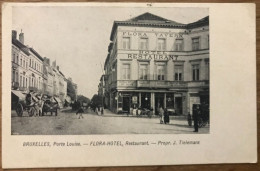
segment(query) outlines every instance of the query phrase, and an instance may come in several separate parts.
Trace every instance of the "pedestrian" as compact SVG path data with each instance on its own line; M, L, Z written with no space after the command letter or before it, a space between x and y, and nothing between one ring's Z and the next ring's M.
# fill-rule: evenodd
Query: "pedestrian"
M198 119L200 111L199 106L200 105L193 105L193 113L194 127L194 131L192 132L198 132Z
M164 111L162 107L163 106L160 106L159 111L160 120L160 124L163 124L164 122Z
M165 124L169 124L170 118L169 120L169 115L166 107L164 110L164 122Z
M84 112L83 108L80 102L78 104L78 109L76 113L76 115L79 114L79 118L78 119L82 118L83 120L83 115L82 115Z

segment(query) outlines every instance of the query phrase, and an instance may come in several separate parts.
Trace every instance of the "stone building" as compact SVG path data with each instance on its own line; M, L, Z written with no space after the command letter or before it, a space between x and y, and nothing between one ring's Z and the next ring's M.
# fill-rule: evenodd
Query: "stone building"
M19 40L17 38L17 33L14 29L12 32L12 54L11 52L12 58L12 69L11 74L12 78L12 89L23 91L28 91L29 85L29 80L30 74L29 69L30 53L27 47L28 46L25 46L23 41L24 41L23 33L20 33Z
M133 107L152 108L156 115L159 107L171 109L178 114L185 114L192 113L192 104L206 103L209 104L209 17L206 17L192 23L186 24L178 23L149 13L145 13L141 15L125 21L115 21L113 25L110 38L111 42L108 47L108 55L106 59L104 67L107 79L105 83L106 85L105 95L106 99L109 103L108 105L111 110L117 112L129 112Z

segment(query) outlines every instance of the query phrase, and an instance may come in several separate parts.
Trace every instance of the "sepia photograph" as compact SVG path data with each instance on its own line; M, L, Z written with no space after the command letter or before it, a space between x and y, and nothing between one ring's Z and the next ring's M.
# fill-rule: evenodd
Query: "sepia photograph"
M11 59L12 64L11 117L12 135L50 135L113 134L176 134L209 133L210 123L210 90L210 64L209 60L210 50L209 12L207 8L160 8L149 10L142 8L125 8L101 7L97 8L83 7L23 7L13 7L12 16L12 48ZM107 15L103 15L105 10Z
M257 163L256 48L255 3L224 4L206 3L3 3L2 8L2 158L2 168L53 168L131 166L146 166L235 163Z

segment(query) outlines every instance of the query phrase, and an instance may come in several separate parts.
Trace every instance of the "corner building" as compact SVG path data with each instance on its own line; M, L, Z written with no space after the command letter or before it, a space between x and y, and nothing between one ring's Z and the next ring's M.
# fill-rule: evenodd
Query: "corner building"
M158 109L161 105L163 108L174 109L176 113L186 115L192 112L192 105L203 103L209 104L209 16L189 24L181 24L149 13L145 13L141 15L125 21L114 21L110 38L111 42L108 48L108 55L106 59L104 67L107 79L106 80L105 101L107 106L113 111L119 113L130 112L133 107L153 108L154 114L158 114Z

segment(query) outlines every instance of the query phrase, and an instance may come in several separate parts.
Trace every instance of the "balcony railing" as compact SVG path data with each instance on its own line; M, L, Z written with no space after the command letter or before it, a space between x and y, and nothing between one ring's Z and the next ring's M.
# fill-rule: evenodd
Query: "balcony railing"
M168 89L175 88L186 88L201 87L205 87L209 86L209 81L171 81L153 80L120 80L113 82L109 85L111 89L116 88L131 88L129 89L137 88L164 88Z

